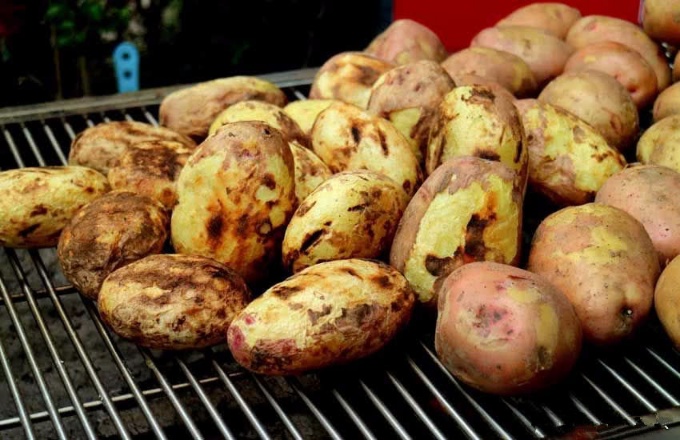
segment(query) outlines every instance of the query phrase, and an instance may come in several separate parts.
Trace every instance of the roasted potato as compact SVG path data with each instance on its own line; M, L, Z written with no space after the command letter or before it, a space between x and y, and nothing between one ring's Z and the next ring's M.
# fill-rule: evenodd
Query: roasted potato
M331 171L315 153L310 149L306 148L295 142L290 142L289 145L294 161L296 207L315 189L332 175Z
M583 120L597 130L607 141L612 146L623 152L634 145L638 134L639 126L639 117L637 108L630 95L627 91L616 79L602 72L591 70L585 70L565 73L554 80L543 89L538 99L543 102L563 109L573 114Z
M211 259L199 256L165 254L152 255L132 263L111 273L104 281L98 299L98 310L103 320L118 335L141 346L153 349L168 350L200 349L225 341L227 330L234 317L245 308L250 298L247 286L239 275L227 267Z
M179 90L168 95L163 100L159 110L160 124L201 142L208 134L209 128L219 113L231 105L241 101L250 100L264 101L282 107L287 103L286 95L275 85L267 81L255 77L241 76L237 76L204 82Z
M679 18L680 10L680 0L645 0L643 3L642 26L646 34L652 38L660 42L665 42L675 46L680 45L680 22Z
M526 26L541 29L560 39L564 39L570 28L582 15L579 10L563 3L532 3L515 10L496 24L497 27L506 26Z
M475 157L457 157L446 162L436 169L426 180L408 205L400 222L391 248L390 263L406 277L418 296L419 301L428 305L436 305L436 291L447 275L462 265L474 261L491 261L510 264L518 264L520 256L522 221L523 189L520 185L513 170L504 164Z
M91 299L97 299L103 281L111 273L119 268L152 254L156 254L161 252L168 236L169 217L161 204L152 198L127 191L113 191L91 202L78 211L61 233L58 244L57 253L64 275L83 295Z
M680 349L680 289L677 288L680 284L680 257L675 257L664 270L659 278L655 288L654 302L655 308L658 318L667 334L677 349Z
M402 65L424 60L439 62L443 61L448 54L445 47L436 34L424 25L409 19L401 19L393 22L384 32L380 34L370 43L365 52L392 63Z
M608 144L600 134L582 120L563 110L535 100L529 99L516 102L527 139L529 186L538 192L544 195L558 205L578 205L591 202L598 190L608 178L625 167L626 161L622 154Z
M395 68L385 73L374 83L368 105L368 111L373 114L389 120L411 143L413 151L421 164L426 153L429 134L437 107L447 93L455 87L455 83L440 65L432 61L420 61Z
M178 142L190 149L195 149L196 145L194 141L185 136L162 127L155 127L149 124L130 121L118 121L99 124L83 131L73 140L69 154L69 164L90 167L106 175L116 163L129 146L142 142L153 141L169 141Z
M303 201L294 214L287 228L283 242L283 264L289 271L298 272L319 262L352 258L377 258L386 254L392 242L397 226L407 204L408 196L393 180L381 174L369 171L356 171L336 174L324 182Z
M540 276L515 267L489 262L468 263L447 277L438 291L438 312L435 336L435 346L438 356L446 368L459 379L471 386L485 392L504 395L532 392L557 383L569 373L580 354L582 339L581 326L573 307L563 293Z
M279 260L279 251L286 225L293 213L295 201L294 162L290 148L278 131L266 124L258 121L244 121L226 125L214 135L206 139L188 161L177 180L178 203L174 209L171 221L171 235L173 244L178 253L200 255L214 258L238 272L248 282L264 282L270 263Z
M394 65L368 54L359 52L345 52L334 56L324 63L315 76L309 95L310 99L336 99L365 109L368 103L372 85L382 74L394 67Z
M309 136L314 123L319 114L334 102L336 100L328 99L303 99L291 102L283 108L284 112L297 123L305 135Z
M673 168L672 163L672 159L675 154L676 145L680 144L680 114L676 114L665 118L655 123L645 131L640 138L637 145L636 154L638 161L644 164L653 164L669 166ZM657 147L661 152L655 154ZM673 169L680 170L680 167ZM654 154L654 160L651 159ZM658 163L659 160L664 163Z
M666 89L657 96L653 108L653 119L656 123L663 119L672 115L680 114L680 83L676 83Z
M110 188L105 176L90 168L75 166L27 168L8 170L0 172L0 246L16 248L38 248L55 246L62 230L81 207L108 192Z
M244 367L257 373L271 375L292 375L333 365L342 364L370 355L386 345L408 322L414 305L414 295L407 282L394 268L382 263L359 259L350 259L322 263L311 267L272 287L246 307L232 322L227 333L228 345L235 360Z
M550 215L539 225L532 242L528 264L528 270L544 277L564 293L573 305L582 325L585 339L595 344L602 345L620 342L632 334L646 319L651 309L655 283L660 271L658 255L649 236L640 222L620 209L597 203L591 203L579 206L565 208Z

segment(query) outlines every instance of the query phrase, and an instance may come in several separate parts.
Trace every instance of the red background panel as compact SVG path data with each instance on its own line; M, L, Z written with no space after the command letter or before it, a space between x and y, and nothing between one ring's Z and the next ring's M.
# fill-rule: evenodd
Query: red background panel
M394 19L409 18L419 22L431 28L441 39L449 51L454 51L467 47L473 36L484 28L492 26L499 20L517 8L532 3L532 1L521 0L394 0ZM607 15L625 19L637 23L640 0L566 0L561 2L579 9L583 15Z

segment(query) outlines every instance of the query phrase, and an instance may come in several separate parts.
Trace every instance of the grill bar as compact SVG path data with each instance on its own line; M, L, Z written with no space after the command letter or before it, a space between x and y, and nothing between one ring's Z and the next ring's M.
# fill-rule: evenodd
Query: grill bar
M606 401L609 405L612 408L631 426L635 425L635 420L618 404L605 392L597 385L584 374L582 376L585 381L594 389L596 393Z
M401 395L421 420L429 429L434 437L440 440L445 440L446 437L428 416L411 395L397 379L389 372L386 374Z
M336 389L333 390L333 394L346 412L359 429L364 437L369 440L376 440L376 438L370 429Z
M265 397L268 402L282 421L290 434L297 440L302 440L303 438L299 431L279 404L267 388L265 384L255 375L251 375L251 377Z
M307 395L299 385L299 381L296 379L292 379L287 382L310 410L326 431L334 440L341 440L342 438L336 429L327 418Z
M667 400L670 405L675 406L679 406L680 402L648 374L632 361L628 357L624 357L625 362L633 368L636 372L639 375L649 384L660 394Z
M379 397L377 397L373 391L362 381L360 381L360 384L368 396L369 398L389 423L401 439L405 440L409 440L412 438L407 432L400 422L396 418L392 413L386 406Z
M16 381L13 376L11 367L5 348L0 340L0 361L13 399L19 414L17 418L19 423L21 424L28 439L33 439L35 438L32 426L22 397L19 391Z

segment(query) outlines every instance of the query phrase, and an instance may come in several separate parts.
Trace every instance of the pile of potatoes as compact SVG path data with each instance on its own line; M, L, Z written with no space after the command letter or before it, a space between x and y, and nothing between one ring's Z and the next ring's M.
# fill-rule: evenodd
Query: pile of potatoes
M167 95L160 106L160 127L134 122L108 122L87 129L72 142L68 166L0 171L0 244L7 247L56 247L64 274L84 296L97 302L102 319L119 335L145 347L167 350L195 349L226 342L237 363L260 374L296 374L358 359L381 349L407 326L413 313L420 313L436 327L434 342L441 361L458 379L482 391L499 394L531 393L566 378L585 344L604 346L625 342L655 311L674 344L680 346L680 293L674 284L680 275L680 132L680 94L658 42L680 43L680 26L667 19L670 9L680 14L680 1L645 1L644 28L611 17L586 16L564 3L537 3L522 7L472 39L470 47L449 55L433 31L411 20L396 21L364 50L337 54L319 69L307 99L290 103L278 86L254 77L234 77L205 82ZM653 111L654 124L641 134L640 124Z

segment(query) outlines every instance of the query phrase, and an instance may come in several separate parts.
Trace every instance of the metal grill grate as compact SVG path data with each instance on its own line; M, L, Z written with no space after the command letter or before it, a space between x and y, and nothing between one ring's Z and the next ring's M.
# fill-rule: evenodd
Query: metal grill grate
M446 370L433 354L431 324L416 322L383 352L351 365L297 378L257 377L237 367L224 346L200 352L174 354L144 350L120 339L105 329L92 303L83 299L60 274L54 248L35 251L0 249L0 363L3 373L0 382L0 437L7 438L288 438L402 438L538 439L566 435L587 435L596 431L604 438L620 438L680 425L680 356L654 321L633 341L612 351L585 352L570 379L545 393L526 397L502 398L480 394L460 384ZM156 124L157 104L167 89L117 97L0 111L0 169L65 164L70 142L79 131L103 121L128 119ZM283 87L292 99L303 99L314 70L264 76Z

